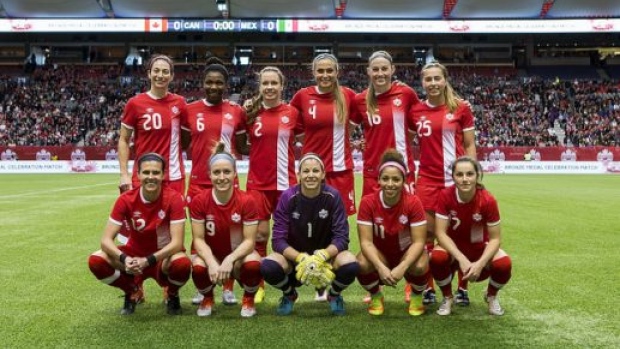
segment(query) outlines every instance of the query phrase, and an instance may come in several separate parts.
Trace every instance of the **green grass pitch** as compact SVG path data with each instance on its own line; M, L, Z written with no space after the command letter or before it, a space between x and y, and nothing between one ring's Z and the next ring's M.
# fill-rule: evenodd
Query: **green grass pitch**
M161 301L161 291L152 280L146 282L147 303L138 306L134 316L119 316L122 301L120 290L101 284L91 275L86 264L88 255L99 247L99 240L117 191L118 175L71 174L67 175L0 175L0 222L3 251L0 261L0 348L70 347L150 348L167 347L241 348L395 348L413 347L470 348L620 348L620 312L617 298L620 287L620 233L617 222L620 205L620 175L488 175L484 182L498 199L502 216L503 247L513 258L513 279L499 295L506 314L502 317L488 316L482 295L487 283L470 285L471 307L456 307L451 317L441 317L435 314L436 306L432 306L423 317L413 318L407 315L401 286L386 290L386 313L377 319L368 315L361 300L365 292L357 283L344 292L347 316L331 317L327 303L314 303L312 290L302 287L293 315L279 318L274 314L280 292L268 286L266 302L257 306L258 316L241 320L238 306L221 306L219 288L214 313L210 318L198 318L190 301L194 289L191 281L181 292L184 314L178 317L167 317ZM356 228L352 223L350 248L355 252L359 251ZM242 291L237 285L235 291L239 299Z

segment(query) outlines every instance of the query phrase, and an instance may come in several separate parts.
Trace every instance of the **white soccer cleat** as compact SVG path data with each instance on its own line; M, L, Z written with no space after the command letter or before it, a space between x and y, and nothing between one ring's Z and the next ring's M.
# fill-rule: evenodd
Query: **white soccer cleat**
M489 314L497 316L502 316L504 313L504 311L500 304L497 296L487 296L485 293L485 300L488 304L488 308Z
M446 316L451 314L451 311L453 303L453 298L449 297L444 297L444 298L438 309L436 313L441 316Z
M233 291L229 290L224 290L222 294L222 301L224 305L234 305L238 303L238 302Z
M257 314L256 313L256 309L254 303L254 298L253 296L249 296L247 297L243 297L242 302L242 308L240 313L241 317L247 318L252 317Z
M206 317L211 315L214 301L213 303L213 298L207 297L203 297L203 298L197 311L197 315L200 317Z
M197 305L201 304L202 301L204 297L201 293L197 291L195 295L192 298L192 303L193 305Z

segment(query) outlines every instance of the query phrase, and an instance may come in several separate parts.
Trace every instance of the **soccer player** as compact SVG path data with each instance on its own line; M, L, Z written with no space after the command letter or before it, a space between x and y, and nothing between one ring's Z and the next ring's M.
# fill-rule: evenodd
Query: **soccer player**
M228 87L229 73L222 61L215 57L210 57L206 63L205 74L203 82L205 97L188 105L186 122L182 127L184 135L191 140L191 149L192 167L186 199L188 204L202 191L213 187L210 176L209 161L211 156L210 149L219 142L223 142L227 152L234 153L233 149L247 156L246 133L246 117L245 110L237 104L224 99ZM234 279L225 282L222 298L224 304L231 305L236 304L237 300L233 292ZM199 291L192 299L192 303L200 304L202 300L202 295ZM235 185L238 185L238 179L235 177ZM192 254L196 254L193 247Z
M434 277L443 294L443 300L437 311L438 315L449 315L452 311L453 297L451 284L453 272L458 269L462 271L464 280L478 282L489 278L485 299L488 303L488 310L491 315L503 315L505 311L501 308L497 295L498 291L510 281L512 264L509 256L500 248L501 236L500 214L496 200L491 193L487 191L481 183L483 174L480 164L473 158L465 156L457 159L451 167L451 174L455 184L441 191L437 200L435 232L438 242L431 255L430 266Z
M225 150L225 143L219 143L209 162L210 176L212 188L201 191L190 203L190 211L192 222L193 245L197 254L193 259L193 280L196 287L204 297L197 311L197 316L211 316L214 296L213 291L214 285L226 282L232 277L242 283L244 290L241 313L242 318L255 316L254 296L262 279L260 272L260 255L254 250L258 221L258 217L255 204L244 192L235 187L236 171L236 162L232 155Z
M123 192L139 185L136 166L131 177L128 171L128 163L130 155L130 144L132 144L136 159L146 153L154 152L164 157L168 165L164 178L164 183L183 195L185 194L185 174L181 150L181 126L185 111L186 103L184 97L169 92L169 86L174 77L174 64L171 58L165 55L156 54L151 57L147 64L147 76L150 81L150 89L131 98L125 106L121 121L120 136L118 142L118 156L120 171L120 179L119 190ZM122 242L126 234L124 227L118 236ZM139 282L140 302L144 301L141 283ZM164 290L164 301L167 296Z
M257 96L246 102L247 118L247 130L251 146L249 160L249 171L247 179L247 192L257 205L259 222L256 243L256 250L262 257L266 257L268 240L270 235L269 220L282 192L297 183L295 172L295 160L294 156L295 128L299 113L295 108L282 102L282 94L284 87L285 79L281 71L275 67L267 66L259 72L259 92ZM260 303L264 296L264 287L260 287L255 302Z
M325 164L326 176L326 183L339 191L344 201L348 216L355 214L356 210L354 186L353 165L350 142L350 129L352 125L349 121L349 116L355 113L355 107L354 103L355 92L348 88L340 86L338 80L339 68L337 59L333 54L324 53L316 56L312 63L312 71L317 85L304 88L298 91L293 97L290 104L299 110L300 114L298 125L300 132L299 136L303 138L302 154L312 152L318 154Z
M426 100L413 106L408 115L410 126L417 136L420 148L419 170L416 182L416 194L420 199L426 211L428 235L428 252L432 251L434 243L435 215L434 209L439 192L443 189L454 184L451 174L450 165L458 158L464 155L476 158L475 134L474 118L469 105L458 96L450 84L446 67L436 61L425 65L421 71L421 82L427 96ZM467 281L459 279L459 284L457 292L456 303L465 306L469 305L469 300L467 288ZM429 288L425 293L425 304L435 303L435 292L430 279Z
M341 292L353 282L359 270L359 266L353 254L348 251L349 229L346 212L339 191L324 183L325 169L323 162L317 154L309 153L301 157L299 164L299 184L291 187L282 194L274 214L274 222L272 242L273 253L262 260L261 271L267 283L281 290L283 294L277 309L277 315L290 315L297 297L296 287L302 285L296 277L295 267L309 258L318 259L322 263L329 263L334 269L335 277L328 292L328 300L331 312L336 315L345 315L344 301Z
M385 51L376 51L369 57L367 71L370 80L369 87L354 98L358 112L350 117L353 123L362 125L365 144L363 148L364 167L363 172L363 191L361 195L365 196L379 189L378 180L378 170L383 152L389 148L394 148L404 156L406 175L406 187L412 191L415 180L415 165L413 161L411 137L408 133L407 113L411 107L419 102L418 96L412 88L402 83L392 81L392 77L395 71L391 55Z
M138 302L136 276L141 280L152 278L156 280L159 285L168 289L167 313L173 315L182 313L178 290L190 279L191 263L183 248L185 214L183 197L178 192L162 184L164 180L166 167L164 158L155 153L146 153L139 158L136 165L140 186L125 192L116 200L101 240L101 249L90 255L88 263L91 271L100 282L122 289L125 294L121 315L132 315ZM114 241L124 221L130 222L128 232L129 238L126 245L116 245Z
M350 129L352 125L349 121L350 115L354 113L355 107L354 102L355 92L348 88L340 86L338 81L339 67L337 58L333 54L323 53L316 56L312 63L312 71L317 85L300 89L294 96L290 102L300 113L297 128L301 131L297 139L303 139L302 154L312 152L318 154L325 164L326 175L325 182L339 191L348 215L352 215L356 213L353 167L350 142ZM316 301L327 301L327 295L323 289L317 293Z
M424 249L426 238L426 217L420 200L405 189L406 177L406 169L402 154L393 149L389 149L383 154L379 172L379 180L380 190L362 197L357 218L361 251L357 256L360 265L359 282L372 295L367 311L372 315L382 315L384 311L384 298L379 285L396 286L403 277L411 285L412 293L408 309L409 314L413 316L422 315L425 311L422 294L426 287L428 275L428 256Z
M164 179L165 183L184 195L185 181L185 176L181 152L181 119L184 114L186 106L185 100L182 96L169 92L169 86L174 77L174 63L167 55L153 55L147 65L147 75L150 81L150 89L131 98L126 105L122 116L120 136L118 143L118 153L121 176L120 181L121 190L126 190L139 185L137 170L134 166L133 177L128 174L128 162L130 154L130 142L133 134L135 155L137 159L147 152L155 152L163 156L168 164Z

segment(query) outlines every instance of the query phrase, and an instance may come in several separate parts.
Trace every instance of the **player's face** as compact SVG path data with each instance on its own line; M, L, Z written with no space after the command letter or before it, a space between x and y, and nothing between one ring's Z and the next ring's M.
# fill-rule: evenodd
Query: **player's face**
M173 78L172 70L168 62L161 60L156 60L152 65L148 73L148 76L151 82L151 87L163 88L167 88Z
M452 177L459 192L465 194L469 194L473 193L476 189L478 174L474 166L471 162L467 161L460 161L455 165Z
M282 82L277 72L271 71L266 71L261 74L259 91L262 96L265 102L279 102L281 98L281 95L283 88Z
M300 182L304 190L311 192L315 192L319 190L322 182L325 177L325 173L321 166L320 162L314 159L308 159L301 163L299 177L300 175Z
M142 187L145 192L150 193L158 192L160 190L162 182L164 179L164 175L163 166L161 162L157 161L146 161L142 162L139 170L139 179Z
M338 72L335 62L329 59L322 59L315 63L313 74L318 87L321 92L328 92L333 91L336 85Z
M207 73L203 82L203 87L205 91L207 101L212 104L218 104L222 101L224 93L226 89L226 82L224 76L219 72L211 71Z
M383 169L380 175L379 179L379 183L380 187L383 192L384 200L392 202L398 201L404 187L404 180L402 172L394 166L388 166Z
M383 57L377 57L371 61L367 69L368 75L375 89L384 90L391 84L392 80L392 76L394 72L394 67L391 62L387 59Z
M422 72L422 84L424 89L426 93L429 98L434 97L440 97L444 95L446 86L446 81L442 71L439 67L432 67L427 69Z
M230 161L224 160L217 160L211 165L210 172L210 178L213 184L215 190L225 192L232 190L236 173L234 168Z

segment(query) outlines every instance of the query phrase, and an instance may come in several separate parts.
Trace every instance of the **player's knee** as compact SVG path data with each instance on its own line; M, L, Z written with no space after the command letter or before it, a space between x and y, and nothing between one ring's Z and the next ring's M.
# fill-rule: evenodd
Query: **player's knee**
M271 285L275 285L280 283L286 276L283 268L277 261L267 258L266 258L261 261L260 266L260 271L263 276L265 281Z

